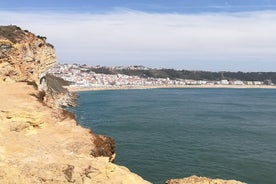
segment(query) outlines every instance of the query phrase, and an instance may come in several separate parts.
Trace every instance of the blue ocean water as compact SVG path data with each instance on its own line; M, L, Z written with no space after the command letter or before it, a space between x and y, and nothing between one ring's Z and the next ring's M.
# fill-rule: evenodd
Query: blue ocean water
M80 92L79 107L72 109L76 114L78 120L83 126L91 128L95 133L108 135L115 138L117 147L116 163L127 167L132 171L140 175L145 179L157 184L163 184L168 178L181 178L193 175L199 175L213 178L234 179L253 184L276 184L276 90L272 89L150 89L148 90L121 90Z

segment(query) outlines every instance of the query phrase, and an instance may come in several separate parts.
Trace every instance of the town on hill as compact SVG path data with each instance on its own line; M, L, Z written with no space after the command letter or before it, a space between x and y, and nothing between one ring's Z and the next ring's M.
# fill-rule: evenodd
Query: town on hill
M166 69L159 69L140 66L130 66L126 67L120 66L109 67L101 66L92 66L76 64L59 64L48 72L51 73L68 81L75 82L71 86L83 88L92 87L118 87L123 86L127 87L152 86L200 86L204 87L205 86L233 85L238 86L273 86L276 82L276 72L219 72L197 71Z

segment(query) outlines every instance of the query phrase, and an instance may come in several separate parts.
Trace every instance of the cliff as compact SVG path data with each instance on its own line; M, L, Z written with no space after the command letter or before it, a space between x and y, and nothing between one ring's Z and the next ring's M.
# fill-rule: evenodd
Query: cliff
M65 89L59 86L60 82L55 78L51 76L45 75L46 70L55 64L56 60L54 47L46 42L46 38L38 36L14 26L0 26L0 123L0 183L135 183L149 183L137 175L131 172L126 168L112 163L115 156L115 143L113 139L109 137L95 134L88 129L78 126L73 114L60 108L62 106L68 106L68 99L63 97L72 95ZM48 82L45 87L40 83L43 76Z
M127 168L110 163L110 158L114 152L114 142L108 137L96 135L89 130L77 125L71 114L61 113L40 103L34 95L39 92L31 86L24 83L0 83L0 98L0 183L98 183L148 183L138 176L130 172Z
M107 183L118 184L143 184L150 183L130 171L125 167L117 165L112 163L115 157L115 143L113 139L107 136L99 135L94 134L91 130L79 126L75 119L74 114L64 110L60 107L74 105L72 102L73 97L68 91L59 85L65 82L46 74L47 69L54 65L56 61L55 51L53 46L46 42L46 37L36 36L28 31L24 31L15 26L0 26L0 140L0 183L22 184L29 183L45 183L49 184L62 183L92 183L103 184ZM212 183L210 179L189 177L185 179L167 181L168 184L201 183ZM240 184L239 182L233 183L226 182L225 184ZM218 183L224 183L220 179Z
M40 77L44 72L48 69L56 64L56 57L54 47L50 44L46 42L46 37L36 36L32 33L28 31L22 31L19 27L15 26L0 26L0 81L28 81L30 82L35 81L37 84Z

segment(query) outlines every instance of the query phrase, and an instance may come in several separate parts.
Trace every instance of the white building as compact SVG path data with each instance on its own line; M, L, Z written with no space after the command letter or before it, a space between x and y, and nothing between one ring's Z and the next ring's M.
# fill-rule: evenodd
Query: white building
M227 80L222 80L221 79L220 84L225 85L229 85L229 81Z

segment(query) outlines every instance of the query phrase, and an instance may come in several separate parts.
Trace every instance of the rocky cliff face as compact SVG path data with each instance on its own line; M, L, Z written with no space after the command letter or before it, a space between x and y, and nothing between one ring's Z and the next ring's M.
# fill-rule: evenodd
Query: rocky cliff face
M0 26L0 81L27 81L31 82L34 81L38 83L41 74L42 74L56 63L56 57L54 48L51 44L47 43L45 37L37 36L30 32L21 30L18 26Z
M46 42L46 37L37 36L27 30L23 30L16 26L0 26L0 82L6 82L10 81L19 82L31 82L41 87L44 87L40 85L41 81L41 78L47 76L46 71L50 68L56 64L56 58L54 46ZM45 92L44 96L41 96L43 102L50 107L58 109L59 107L73 106L75 97L59 84L56 80L50 80L52 77L48 77L51 82L47 83L46 88L41 89ZM55 91L53 86L57 88L62 89L62 91Z
M54 47L46 42L44 37L36 36L32 33L22 30L18 27L14 26L0 26L0 139L0 183L114 183L149 183L130 171L126 168L112 163L115 156L115 143L113 139L107 136L97 135L85 128L78 126L73 114L60 108L71 103L71 94L65 89L61 87L58 79L52 76L45 75L46 70L55 64L56 60ZM38 91L36 87L41 83L42 75L48 83Z
M54 109L44 105L36 98L37 91L32 86L25 83L0 83L0 183L22 184L31 183L45 183L49 184L64 183L97 183L101 184L110 183L119 184L123 183L136 184L143 184L148 183L137 175L129 171L127 168L113 164L111 160L114 156L115 149L113 139L95 134L89 130L77 125L73 115L65 111L58 112Z

